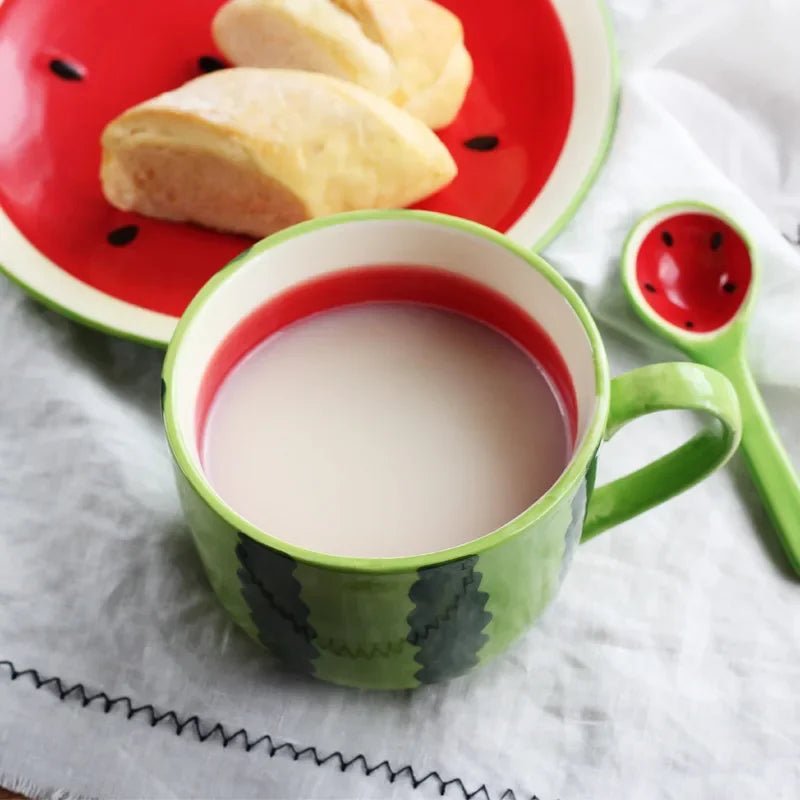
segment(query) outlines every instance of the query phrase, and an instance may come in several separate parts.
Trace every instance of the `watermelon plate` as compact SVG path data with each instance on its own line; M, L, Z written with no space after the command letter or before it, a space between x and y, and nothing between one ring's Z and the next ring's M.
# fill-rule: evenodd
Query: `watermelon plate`
M81 322L119 336L164 346L187 304L207 279L250 243L246 238L220 234L189 225L157 221L114 209L104 200L99 186L100 133L105 124L125 108L223 65L210 37L210 21L222 0L143 0L123 4L99 0L0 0L0 209L0 264L7 275L49 306ZM568 220L591 183L610 141L615 115L617 88L616 66L607 15L599 0L496 0L489 5L478 0L441 0L462 18L476 75L457 121L439 133L459 164L459 175L451 185L419 206L470 218L504 231L525 245L541 246Z

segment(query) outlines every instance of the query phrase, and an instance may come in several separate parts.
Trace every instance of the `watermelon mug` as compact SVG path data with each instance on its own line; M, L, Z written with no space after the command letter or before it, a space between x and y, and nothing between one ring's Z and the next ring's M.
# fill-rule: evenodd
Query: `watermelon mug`
M417 211L372 211L351 213L300 224L257 243L217 275L198 294L182 318L167 351L162 379L162 405L167 438L174 458L180 501L214 591L236 623L289 667L335 683L367 688L408 688L460 675L503 651L533 623L556 594L577 544L683 491L726 462L740 442L741 426L737 396L728 381L713 369L689 363L657 364L611 379L603 343L590 314L572 288L539 257L492 230L457 218ZM473 541L441 551L396 558L360 558L314 552L282 541L280 531L261 531L224 502L209 483L202 469L199 439L211 395L226 371L267 333L310 312L385 297L386 283L370 277L386 264L403 265L406 284L391 287L394 296L448 306L453 298L413 275L452 274L486 290L500 305L480 302L460 309L514 336L514 320L533 319L555 345L566 368L567 385L561 387L574 426L573 456L552 487L515 519ZM629 420L667 408L707 412L709 425L687 443L639 471L594 489L598 447ZM347 290L318 293L315 306L297 304L289 318L254 312L300 285L351 272ZM259 319L265 327L232 338L243 319Z

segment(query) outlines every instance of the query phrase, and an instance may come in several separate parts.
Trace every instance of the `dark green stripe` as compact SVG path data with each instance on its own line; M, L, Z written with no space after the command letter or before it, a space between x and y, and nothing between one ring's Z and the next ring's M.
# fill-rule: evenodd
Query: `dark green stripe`
M475 568L479 557L473 556L462 560L419 570L418 578L409 591L409 595L416 608L407 616L410 629L408 641L419 648L414 659L423 666L416 674L416 678L424 684L448 679L466 672L478 663L478 653L489 637L482 632L493 616L485 610L489 594L479 591L482 575Z
M314 673L313 661L319 653L313 643L316 633L308 621L309 610L300 597L301 585L293 574L298 564L293 559L256 542L240 533L236 551L241 567L238 571L242 594L250 610L251 617L258 630L260 641L291 669L306 673Z
M570 565L576 546L580 541L584 526L589 502L594 488L597 466L597 450L589 466L586 475L571 503L571 522L566 534L564 550L559 576L559 583L562 582Z
M598 452L597 449L588 468L585 481L586 483L586 496L587 508L595 486L597 467Z

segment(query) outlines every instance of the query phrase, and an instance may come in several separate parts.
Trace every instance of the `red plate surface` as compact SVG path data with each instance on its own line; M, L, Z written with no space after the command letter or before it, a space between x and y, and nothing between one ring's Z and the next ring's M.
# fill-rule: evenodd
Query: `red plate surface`
M210 21L221 0L142 0L123 4L97 0L6 0L0 13L0 203L12 222L37 249L73 276L107 294L144 308L178 316L207 279L250 242L188 225L162 222L115 210L104 200L99 186L100 132L107 122L129 106L176 86L200 74L199 58L217 55L210 36ZM462 216L505 230L531 205L552 171L565 142L573 106L573 73L568 45L558 17L549 0L495 0L488 14L486 3L475 0L443 0L464 22L468 47L475 61L475 78L459 118L440 135L458 161L459 175L452 185L419 206ZM482 150L464 145L477 137Z

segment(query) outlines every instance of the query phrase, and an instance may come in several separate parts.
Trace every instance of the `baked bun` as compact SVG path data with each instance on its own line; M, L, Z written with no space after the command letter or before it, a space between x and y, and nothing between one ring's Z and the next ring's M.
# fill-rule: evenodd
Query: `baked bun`
M399 93L401 105L434 129L446 126L456 117L462 105L473 74L472 60L464 45L463 27L457 16L432 0L332 0L336 5L354 16L370 39L381 44L395 63L399 74Z
M104 195L113 206L163 219L191 222L216 229L261 237L302 220L354 209L400 207L414 203L448 184L456 174L456 165L442 142L417 118L354 84L324 75L304 71L236 68L216 71L127 110L109 124L103 132L101 178Z
M212 33L217 46L230 62L238 66L308 70L329 75L356 83L384 97L392 97L398 87L398 75L394 63L385 49L365 36L357 20L330 0L235 0L220 7L212 22Z
M221 52L235 65L296 68L328 74L358 83L403 107L434 129L450 124L458 113L472 77L472 62L463 42L463 29L459 19L451 12L432 0L232 0L220 8L212 23L213 36Z

